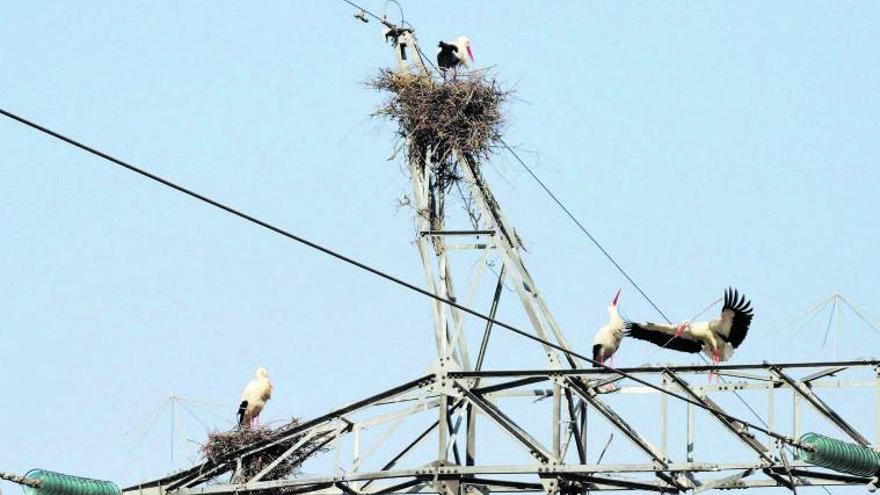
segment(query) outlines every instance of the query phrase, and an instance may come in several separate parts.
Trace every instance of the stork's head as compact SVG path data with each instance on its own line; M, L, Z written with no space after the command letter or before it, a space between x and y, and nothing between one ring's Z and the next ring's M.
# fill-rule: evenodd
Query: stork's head
M269 375L267 370L266 369L262 367L258 367L255 373L257 378L264 378L268 379Z
M468 53L467 54L471 61L474 61L469 39L464 36L459 36L456 40L456 46L461 57L463 62L467 63L464 57L464 53Z

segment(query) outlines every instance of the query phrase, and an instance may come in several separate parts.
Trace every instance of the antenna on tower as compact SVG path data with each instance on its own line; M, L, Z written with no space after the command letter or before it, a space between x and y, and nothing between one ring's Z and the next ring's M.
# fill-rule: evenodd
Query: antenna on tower
M844 314L847 313L864 323L862 328L866 327L874 333L880 334L880 321L857 304L851 301L839 292L835 292L813 304L792 318L785 319L780 326L785 330L791 331L790 337L798 336L808 329L817 329L810 324L818 319L825 322L821 346L826 347L831 340L832 346L832 358L838 360L843 329L842 327Z

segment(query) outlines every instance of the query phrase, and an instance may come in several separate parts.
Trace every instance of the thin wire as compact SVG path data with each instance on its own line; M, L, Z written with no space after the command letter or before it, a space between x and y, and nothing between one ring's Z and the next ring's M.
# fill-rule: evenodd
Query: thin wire
M834 297L827 299L820 304L809 310L805 313L792 320L793 323L806 316L809 316L802 321L802 322L795 332L792 333L789 338L795 337L807 328L807 326L815 317L819 315L824 308L830 303Z
M401 4L396 0L386 0L386 1L383 7L383 18L387 18L387 8L389 3L393 3L397 5L399 10L400 16L400 23L402 26L407 24L404 17L404 13Z
M664 319L667 323L672 324L671 320L665 314L629 275L598 241L544 183L515 151L515 150L499 137L499 141L551 198L603 254L644 298ZM746 400L735 389L733 392L738 399L765 427L769 428L768 424ZM704 363L709 364L709 362L702 354L698 354L701 359ZM726 383L725 377L721 377L722 382Z
M668 323L673 323L666 315L641 288L623 268L599 242L570 211L532 170L518 154L503 140L498 140L531 176L570 219L588 238L642 296L664 319Z
M875 324L871 323L859 310L845 298L841 296L840 300L841 299L847 307L849 307L851 311L855 314L874 331L876 332L880 331Z
M837 300L835 299L831 307L831 311L829 312L829 316L825 333L823 338L823 342L822 347L824 348L827 344L828 339L831 329L832 323L834 322L835 310L837 306Z
M362 12L370 16L389 27L396 27L395 25L389 22L384 18L377 15L355 3L349 0L341 0L344 2L358 9Z
M401 279L320 245L226 205L110 155L0 108L0 114L115 164L128 170L250 222L375 275L386 280L438 301L524 337L585 361L609 372L622 376L656 391L743 424L786 443L804 448L798 441L710 407L682 395L677 394L662 387L628 373L606 365L562 346L530 334L511 325L488 316L454 301L429 292Z
M388 21L385 16L381 17L374 13L349 0L340 0L358 9L362 12L372 17L388 27L394 29L400 27ZM416 43L415 47L422 61L427 63L433 70L439 74L440 70L422 50ZM402 8L400 8L401 16L401 25L410 24L404 20L403 12ZM400 4L395 1L394 2L400 7Z
M440 73L440 70L433 62L429 57L427 57L420 47L421 46L416 45L416 48L422 60L427 62L435 72Z

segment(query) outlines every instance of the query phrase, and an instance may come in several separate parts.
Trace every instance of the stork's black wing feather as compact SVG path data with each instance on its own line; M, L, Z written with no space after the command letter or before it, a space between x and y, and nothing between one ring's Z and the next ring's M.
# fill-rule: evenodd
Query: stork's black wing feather
M737 290L729 288L725 291L724 304L722 311L729 310L733 312L733 317L731 327L726 340L736 349L745 339L753 317L753 310L751 307L751 302L747 300L745 294L740 295Z
M460 57L456 55L458 51L457 46L440 41L439 45L440 49L437 55L437 63L440 68L445 69L450 69L456 67L460 62Z
M682 336L676 337L659 332L648 330L637 323L631 322L626 322L625 325L626 330L625 335L629 337L650 342L658 346L682 352L691 353L699 353L702 349L702 342L691 340Z
M602 361L601 348L602 346L599 344L595 344L592 349L592 358L594 362L592 365L594 367L599 367L598 362Z
M240 405L238 411L237 416L238 414L238 423L241 425L244 421L244 417L248 402L247 400L243 400Z

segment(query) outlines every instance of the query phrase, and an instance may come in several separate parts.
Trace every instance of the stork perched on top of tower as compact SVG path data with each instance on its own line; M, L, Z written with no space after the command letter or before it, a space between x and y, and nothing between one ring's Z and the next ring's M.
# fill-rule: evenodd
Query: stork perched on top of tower
M469 64L467 58L469 57L473 62L474 58L471 50L469 38L460 35L455 41L449 42L440 41L438 45L437 58L437 63L442 72L451 69L455 69L461 65L467 67Z

